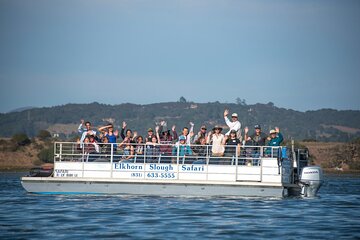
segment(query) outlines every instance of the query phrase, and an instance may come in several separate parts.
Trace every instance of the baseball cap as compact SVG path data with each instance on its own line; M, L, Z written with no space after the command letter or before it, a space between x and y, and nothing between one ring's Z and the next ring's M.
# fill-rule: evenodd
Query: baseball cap
M186 140L186 137L184 135L180 135L179 137L179 141L184 140Z

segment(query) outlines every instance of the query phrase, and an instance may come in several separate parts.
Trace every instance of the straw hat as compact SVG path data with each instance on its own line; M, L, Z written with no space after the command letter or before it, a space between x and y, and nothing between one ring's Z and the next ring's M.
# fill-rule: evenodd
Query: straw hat
M215 131L215 129L219 129L220 131L220 133L223 129L223 128L217 125L211 130Z

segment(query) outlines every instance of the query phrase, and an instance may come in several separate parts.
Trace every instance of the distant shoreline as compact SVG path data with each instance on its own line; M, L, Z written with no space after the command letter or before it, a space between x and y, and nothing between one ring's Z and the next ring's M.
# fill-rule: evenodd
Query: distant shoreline
M360 175L360 171L358 170L346 170L342 171L331 169L323 169L324 173L327 175Z

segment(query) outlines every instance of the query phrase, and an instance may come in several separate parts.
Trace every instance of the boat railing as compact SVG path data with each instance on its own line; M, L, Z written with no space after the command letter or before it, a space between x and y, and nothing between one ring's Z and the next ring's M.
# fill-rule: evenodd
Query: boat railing
M211 164L234 165L260 166L262 158L277 158L281 153L281 147L259 146L224 146L225 150L223 154L216 154L212 152L212 145L199 145L195 144L187 145L181 145L177 143L172 144L139 144L131 143L124 147L113 143L86 143L64 142L56 142L54 145L54 162L115 162L138 163L148 163L195 164Z
M243 181L266 182L275 182L280 183L285 181L289 182L290 176L285 177L281 173L286 172L289 176L291 169L283 170L284 166L290 168L291 164L286 164L281 161L283 156L281 147L258 146L224 146L225 150L224 154L216 154L212 152L213 145L182 145L178 143L164 144L137 144L133 143L123 144L104 144L61 142L56 142L54 146L54 177L77 177L128 179L168 179L183 180L206 181L210 180L217 181Z

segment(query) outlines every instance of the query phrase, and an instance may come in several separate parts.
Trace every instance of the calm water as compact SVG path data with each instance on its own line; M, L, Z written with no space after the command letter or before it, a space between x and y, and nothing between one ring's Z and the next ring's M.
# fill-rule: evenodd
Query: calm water
M360 239L360 176L326 176L326 181L319 193L320 197L312 199L289 198L285 199L261 198L249 199L205 198L155 197L123 196L119 195L44 195L28 194L22 189L19 178L25 173L0 173L0 239L7 239L66 239L85 238L148 239L192 239L196 238L215 239L254 239L258 238L293 239Z

